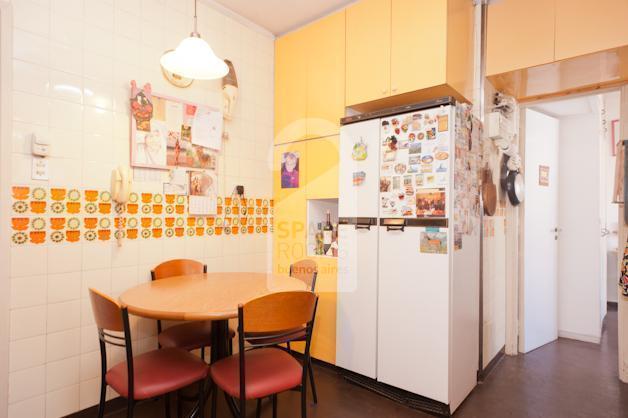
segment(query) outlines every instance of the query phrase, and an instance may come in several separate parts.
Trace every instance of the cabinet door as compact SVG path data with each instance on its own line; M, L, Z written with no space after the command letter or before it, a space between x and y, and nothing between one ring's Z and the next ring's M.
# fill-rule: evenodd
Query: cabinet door
M447 39L447 0L392 0L391 57L391 95L401 94L446 83Z
M308 48L307 81L307 115L306 132L308 138L314 138L335 135L339 133L339 120L344 116L345 102L345 10L319 20L305 28Z
M306 62L307 57L305 43L306 39L304 31L300 30L286 35L276 40L275 47L275 143L279 144L304 139L306 135L306 95L307 85Z
M307 159L305 158L306 148L303 142L293 144L287 144L274 147L273 188L274 203L273 264L273 272L286 275L289 273L289 265L307 256L306 243L306 180ZM288 152L299 158L297 168L298 172L297 176L290 176L294 172L282 173L283 160ZM295 177L299 181L294 181Z
M339 145L338 136L333 137L310 140L306 142L307 168L306 182L307 181L306 195L308 199L315 199L338 198L338 177Z
M390 96L390 28L391 0L363 0L347 8L346 13L346 22L347 26L346 35L346 101L349 106Z
M488 10L486 72L488 76L548 63L554 61L554 29L555 7L554 0L503 0L489 5Z
M628 0L556 0L556 60L563 59L604 50L621 46L628 45Z

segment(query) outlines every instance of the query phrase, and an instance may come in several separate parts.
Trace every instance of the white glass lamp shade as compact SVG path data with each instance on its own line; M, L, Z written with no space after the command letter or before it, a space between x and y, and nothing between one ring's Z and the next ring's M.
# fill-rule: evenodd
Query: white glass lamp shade
M195 36L191 36L182 40L176 49L163 54L160 60L161 65L168 71L187 78L205 80L219 79L227 75L229 69L226 63L215 55L209 44L199 37Z

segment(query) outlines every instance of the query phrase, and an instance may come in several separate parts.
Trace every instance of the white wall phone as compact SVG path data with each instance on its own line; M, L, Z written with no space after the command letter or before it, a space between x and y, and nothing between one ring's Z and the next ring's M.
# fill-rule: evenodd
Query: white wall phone
M111 192L113 202L124 204L128 201L132 187L132 172L129 166L120 166L116 169L112 170L111 177ZM122 246L122 233L117 234L117 240L118 246ZM118 226L120 232L123 228L123 223L119 221Z

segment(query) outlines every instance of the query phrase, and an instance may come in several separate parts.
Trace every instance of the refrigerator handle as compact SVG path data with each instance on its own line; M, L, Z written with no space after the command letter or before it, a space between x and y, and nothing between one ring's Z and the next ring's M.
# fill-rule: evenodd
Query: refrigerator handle
M405 225L387 225L386 228L387 231L399 231L404 232L405 230Z
M355 230L362 229L370 230L370 224L360 224L356 223L355 226Z
M381 221L381 225L386 227L386 231L399 231L403 232L405 231L406 221L404 218L390 218L386 219L382 219Z

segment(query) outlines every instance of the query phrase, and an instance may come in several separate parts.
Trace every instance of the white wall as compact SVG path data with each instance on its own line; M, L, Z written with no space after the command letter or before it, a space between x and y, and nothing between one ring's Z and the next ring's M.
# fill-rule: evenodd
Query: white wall
M14 0L13 90L2 85L3 100L8 94L13 100L13 137L2 136L3 145L11 141L12 184L105 190L109 187L110 168L129 162L129 81L134 78L140 86L149 81L156 92L214 106L221 106L220 82L195 82L189 89L177 89L164 81L157 61L164 50L174 47L192 31L192 1L178 0ZM210 270L268 270L270 234L200 237L127 241L120 249L113 242L90 242L10 246L3 242L2 253L11 253L11 337L10 348L9 417L56 418L96 404L98 396L99 368L97 337L87 296L87 287L94 286L115 296L134 284L149 280L149 268L166 259L186 256L207 262ZM220 194L230 193L235 184L244 184L250 197L272 197L271 148L273 137L273 38L199 3L199 31L221 57L234 61L241 91L234 120L227 125L231 136L219 161ZM35 131L53 140L49 182L31 181L27 136ZM138 351L156 347L154 322L134 320L133 328ZM161 181L135 182L136 191L161 192ZM9 157L1 153L3 167Z
M617 302L618 261L617 257L618 239L618 217L617 204L612 203L614 187L615 165L615 158L611 153L612 136L611 129L612 131L611 120L619 120L619 105L620 93L617 91L604 94L603 98L606 110L607 131L603 142L602 159L603 169L605 177L606 188L604 197L606 204L606 224L611 233L607 238L607 278L606 293L608 302Z
M558 299L559 313L558 317L559 335L592 341L598 341L601 334L600 301L602 264L607 262L601 257L600 224L601 203L599 198L600 190L600 135L598 114L590 113L560 118L559 223L562 229L559 242L559 288Z

